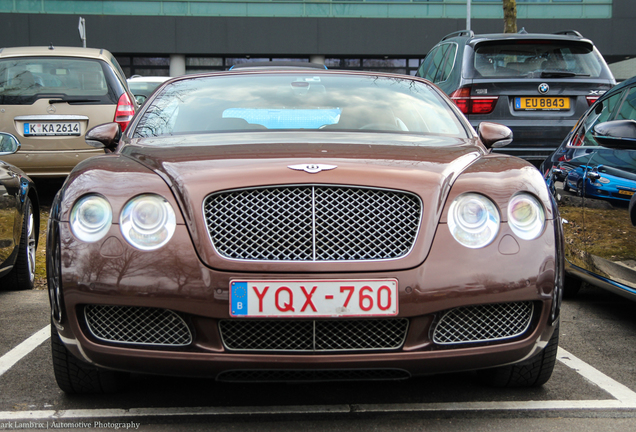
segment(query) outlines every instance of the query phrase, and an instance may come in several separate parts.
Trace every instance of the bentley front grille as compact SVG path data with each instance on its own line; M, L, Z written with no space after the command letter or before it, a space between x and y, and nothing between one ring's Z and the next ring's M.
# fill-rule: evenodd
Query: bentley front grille
M522 335L530 327L534 306L532 302L517 302L509 303L490 304L455 308L445 312L434 330L433 337L434 342L441 345L498 341L514 338Z
M359 261L395 259L407 255L412 248L417 234L422 212L421 200L416 195L390 190L329 186L286 186L236 190L212 194L204 200L204 214L211 240L217 252L228 259L268 261Z
M246 351L277 352L326 352L380 350L395 350L401 348L405 339L408 327L408 319L334 320L221 320L218 324L224 346L227 350Z
M87 305L84 309L86 324L91 334L99 340L107 342L116 343L180 347L188 345L192 342L192 335L186 323L177 313L166 309L139 307L95 305Z

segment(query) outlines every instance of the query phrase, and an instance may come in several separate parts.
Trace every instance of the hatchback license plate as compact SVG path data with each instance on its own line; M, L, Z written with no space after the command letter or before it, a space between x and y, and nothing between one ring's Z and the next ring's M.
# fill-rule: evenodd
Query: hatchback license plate
M570 110L570 99L566 97L515 97L515 110Z
M44 122L40 123L24 123L24 136L66 136L71 135L80 136L80 126L79 122Z
M618 193L620 194L627 195L631 196L635 194L634 193L633 191L622 190L619 190Z
M340 317L363 316L394 316L398 314L398 295L396 279L381 279L377 280L272 280L230 281L230 315L234 317Z

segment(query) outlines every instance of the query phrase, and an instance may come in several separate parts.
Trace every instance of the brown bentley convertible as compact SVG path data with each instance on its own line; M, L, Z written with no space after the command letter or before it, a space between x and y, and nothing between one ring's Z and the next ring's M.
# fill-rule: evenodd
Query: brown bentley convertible
M76 166L54 201L48 230L47 265L52 313L52 348L56 380L64 392L109 392L120 388L129 372L206 377L228 382L373 379L398 379L427 374L471 370L494 386L538 386L548 381L556 359L563 265L561 229L557 209L539 172L524 160L489 152L512 141L509 128L483 122L476 132L449 99L425 79L378 73L305 70L248 70L185 76L167 81L151 96L123 133L116 123L98 126L86 134L87 143L106 152Z

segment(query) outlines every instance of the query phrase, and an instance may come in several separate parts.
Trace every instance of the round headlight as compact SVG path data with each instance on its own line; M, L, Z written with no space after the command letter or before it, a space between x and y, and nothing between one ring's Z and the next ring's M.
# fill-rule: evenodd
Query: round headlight
M162 197L157 195L146 194L138 196L127 202L122 211L120 218L120 226L122 234L127 241L133 246L142 250L152 250L157 249L166 244L170 239L174 233L176 226L176 220L174 212L169 202Z
M491 243L498 233L500 221L499 213L494 203L483 195L472 193L467 193L461 195L454 200L449 208L448 219L448 226L453 237L461 244L470 248L480 248L486 246Z
M77 238L85 242L95 242L103 238L110 228L112 221L112 210L108 201L100 195L87 195L78 200L74 205L71 211L70 218L70 226L73 233Z
M545 222L545 213L542 205L537 198L527 193L519 193L512 198L508 206L508 223L514 233L520 238L526 240L532 240L536 238L542 233Z

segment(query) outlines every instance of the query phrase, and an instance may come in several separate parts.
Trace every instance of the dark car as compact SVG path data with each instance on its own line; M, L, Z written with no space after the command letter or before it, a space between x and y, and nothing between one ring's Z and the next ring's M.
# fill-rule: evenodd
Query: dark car
M35 271L35 256L39 235L39 208L37 192L32 181L23 171L1 160L5 156L15 153L20 147L19 141L11 134L0 132L0 290L19 290L32 289L34 285Z
M506 125L513 131L514 139L512 144L500 150L538 163L555 150L581 116L598 97L610 89L615 83L613 75L592 42L573 30L552 34L537 34L522 32L515 34L488 34L476 35L471 31L459 31L446 36L429 52L417 72L417 76L429 79L441 88L460 108L474 127L483 121L497 122Z
M366 72L258 69L185 76L167 81L144 105L123 134L115 122L99 126L88 133L87 142L110 153L82 162L69 176L52 206L47 243L47 267L53 320L52 333L53 365L58 384L66 393L116 390L124 372L210 377L226 382L397 379L426 374L473 370L494 386L538 386L548 381L556 360L562 268L562 233L555 204L539 172L523 159L490 153L490 149L511 142L509 128L484 121L476 133L454 104L429 81L409 76Z
M585 113L559 148L540 167L548 184L552 186L559 203L560 212L563 217L566 249L566 294L575 295L584 281L636 300L636 250L633 246L636 230L631 222L630 203L636 191L636 150L627 137L616 141L623 144L607 148L607 140L600 142L596 128L613 125L617 122L636 120L636 76L616 86L602 97Z

